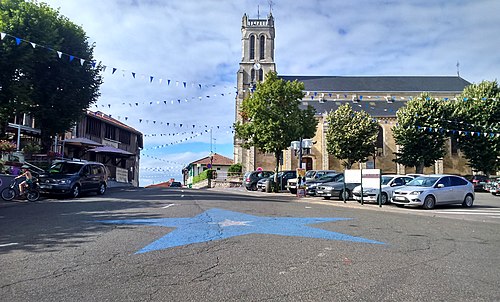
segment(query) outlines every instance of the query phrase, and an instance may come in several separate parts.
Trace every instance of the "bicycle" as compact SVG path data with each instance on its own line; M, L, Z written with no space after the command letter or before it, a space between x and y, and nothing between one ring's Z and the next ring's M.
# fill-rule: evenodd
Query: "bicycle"
M6 201L10 201L14 199L15 198L20 196L19 191L19 186L17 183L16 179L13 179L13 180L9 186L9 187L4 188L1 193L1 197ZM31 202L35 202L36 201L40 198L40 194L37 181L35 178L33 178L32 183L28 185L25 189L25 193L22 195L26 196L27 200Z

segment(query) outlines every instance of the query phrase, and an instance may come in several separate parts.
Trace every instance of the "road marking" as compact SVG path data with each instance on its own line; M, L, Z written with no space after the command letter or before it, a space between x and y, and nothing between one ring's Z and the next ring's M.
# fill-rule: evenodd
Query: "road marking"
M18 243L10 243L6 244L0 244L0 247L4 247L18 245Z
M169 204L163 207L161 208L168 208L175 205L176 204Z
M483 212L475 211L477 212L461 211L437 211L434 213L445 214L450 214L469 215L485 215L496 216L500 216L500 211L499 213L489 212Z

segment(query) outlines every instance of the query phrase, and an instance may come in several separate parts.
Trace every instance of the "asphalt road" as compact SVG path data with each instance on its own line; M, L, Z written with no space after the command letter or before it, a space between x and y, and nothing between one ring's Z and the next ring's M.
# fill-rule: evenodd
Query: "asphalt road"
M483 193L477 195L476 206L468 211L487 214L451 214L465 209L453 206L438 208L432 211L371 205L362 206L352 201L346 204L336 201L326 202L311 198L298 199L285 194L256 193L239 190L124 189L112 191L103 196L88 196L77 199L46 199L36 203L0 203L0 300L5 301L500 301L500 243L498 209L500 198Z

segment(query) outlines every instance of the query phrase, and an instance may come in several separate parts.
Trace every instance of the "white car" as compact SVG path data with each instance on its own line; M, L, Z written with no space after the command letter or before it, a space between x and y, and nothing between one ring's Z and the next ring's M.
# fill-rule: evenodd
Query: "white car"
M409 176L403 175L381 175L381 187L382 191L381 198L381 204L385 204L389 203L392 198L393 192L397 189L411 181L414 178ZM363 202L378 202L378 198L379 188L369 187L363 187ZM361 202L361 186L358 186L353 189L353 197L355 201Z
M393 194L392 202L397 205L401 206L408 205L414 205L421 206L426 209L432 209L438 204L450 204L459 203L466 207L472 207L475 198L474 185L463 177L452 175L427 175L416 178L403 187L396 189Z

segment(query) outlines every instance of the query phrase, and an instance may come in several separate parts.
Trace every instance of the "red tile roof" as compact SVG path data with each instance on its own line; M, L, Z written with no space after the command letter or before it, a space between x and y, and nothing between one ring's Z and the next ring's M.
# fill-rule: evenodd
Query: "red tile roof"
M216 153L214 153L212 160L212 165L225 166L229 166L233 164L233 160L229 158L223 156ZM205 165L210 164L210 156L208 156L193 162L192 164L203 164Z

